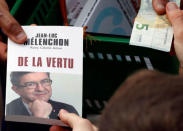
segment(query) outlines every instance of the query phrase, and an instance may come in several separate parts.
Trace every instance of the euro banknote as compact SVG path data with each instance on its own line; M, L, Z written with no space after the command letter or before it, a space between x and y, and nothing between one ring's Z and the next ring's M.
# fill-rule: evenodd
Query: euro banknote
M147 47L163 51L168 52L170 51L172 41L173 37L173 30L171 25L166 15L158 15L154 10L152 6L152 0L141 0L141 6L137 16L135 19L130 41L130 45L140 46ZM180 5L180 0L170 0L168 1L176 2L177 5Z

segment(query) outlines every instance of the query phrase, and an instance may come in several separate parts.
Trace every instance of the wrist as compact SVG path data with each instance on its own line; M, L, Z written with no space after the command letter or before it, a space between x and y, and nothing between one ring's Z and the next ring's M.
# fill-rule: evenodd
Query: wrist
M179 65L179 74L183 74L183 64L181 62Z

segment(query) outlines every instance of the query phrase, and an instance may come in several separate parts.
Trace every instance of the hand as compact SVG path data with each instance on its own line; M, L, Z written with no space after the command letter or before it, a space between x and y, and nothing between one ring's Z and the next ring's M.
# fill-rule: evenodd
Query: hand
M162 15L166 13L166 6L169 0L152 0L152 4L155 11L160 15ZM180 6L181 10L183 6L183 0L180 0L181 5Z
M180 64L183 69L183 11L179 9L177 5L173 2L169 2L166 7L166 10L168 18L172 25L174 34L174 45L175 51L180 63Z
M157 13L157 14L162 15L166 13L166 5L168 2L168 0L152 0L152 5L154 9ZM140 2L138 3L141 3L141 0L139 0ZM182 1L183 0L181 0L181 1Z
M98 130L89 120L85 119L84 119L80 117L75 114L71 113L69 113L66 111L62 109L59 113L59 118L60 116L61 121L68 125L68 126L72 128L72 131L98 131ZM61 127L57 126L52 126L50 129L50 131L70 131L67 129L65 129Z
M42 100L35 100L34 102L29 104L30 111L33 113L33 116L38 117L45 118L49 118L49 116L52 110L52 108L51 104L48 103Z
M166 13L166 5L168 2L168 0L152 0L152 5L155 11L160 15L162 15Z
M154 0L152 1L153 7L158 14L164 14L166 13L171 24L172 24L174 35L174 43L173 41L174 45L175 51L180 63L181 68L182 68L181 70L183 70L183 16L183 11L179 9L177 5L173 2L168 2L168 0ZM181 3L180 8L182 8L183 6L183 0L180 0Z
M0 27L3 32L13 41L17 43L21 43L20 44L25 42L27 38L25 33L19 24L13 17L10 13L7 5L5 1L6 0L0 0ZM7 56L6 51L7 53L7 45L4 43L0 41L0 62L1 60L5 61Z

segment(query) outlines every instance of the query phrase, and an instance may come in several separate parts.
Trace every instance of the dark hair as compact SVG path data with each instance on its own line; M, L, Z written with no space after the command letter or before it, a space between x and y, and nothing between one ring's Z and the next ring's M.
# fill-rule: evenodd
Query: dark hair
M20 80L22 76L29 73L34 73L32 72L11 72L10 77L12 85L16 85L15 86L20 84ZM48 76L50 79L50 73L49 72L45 72Z
M99 131L179 131L183 130L183 76L176 76L165 74L158 72L154 71L150 71L144 70L146 71L141 71L134 75L128 78L120 87L116 92L109 102L101 117L99 124Z

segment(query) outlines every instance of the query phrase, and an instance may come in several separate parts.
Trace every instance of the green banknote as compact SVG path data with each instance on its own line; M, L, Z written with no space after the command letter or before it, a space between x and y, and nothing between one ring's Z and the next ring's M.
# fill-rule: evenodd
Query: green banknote
M170 51L172 41L173 37L173 30L171 24L170 24L166 15L157 15L152 6L152 0L141 0L141 6L138 14L136 18L135 17L135 22L133 28L130 41L130 45L133 45L147 47L163 51L168 52ZM180 0L170 0L168 1L176 2L177 5L180 5Z

